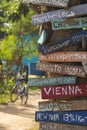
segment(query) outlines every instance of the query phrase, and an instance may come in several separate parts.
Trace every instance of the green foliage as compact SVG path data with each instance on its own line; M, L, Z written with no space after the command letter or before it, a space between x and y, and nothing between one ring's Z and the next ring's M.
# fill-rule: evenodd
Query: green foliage
M25 18L24 15L20 15L22 16L20 17L19 21L12 23L13 24L10 23L11 28L9 28L9 33L11 33L15 35L16 36L20 36L20 34L27 34L31 33L31 32L36 30L37 29L36 26L32 26L31 19L32 19L32 15L34 15L34 12L31 10L30 10Z
M12 59L13 58L13 54L15 49L16 44L15 43L17 39L16 40L15 36L11 35L8 36L7 35L1 43L1 48L0 57L4 59Z
M4 104L10 101L10 94L0 94L0 104Z
M9 79L6 77L3 79L3 84L0 84L0 93L10 93L11 88L14 86L15 82L14 83L14 78L13 77Z
M30 21L32 15L33 15L34 12L30 10L29 11L29 6L22 3L22 0L1 0L0 8L0 12L1 16L0 15L1 26L1 30L8 34L10 32L11 34L11 30L13 33L15 29L16 31L16 28L18 33L18 31L19 30L20 30L19 32L23 32L24 30L28 29L27 26L27 24L29 28L30 23L31 19ZM22 30L19 29L23 29L24 28L26 29Z
M29 10L29 5L23 4L22 5L22 0L1 0L0 9L0 10L2 14L0 18L1 20L1 29L0 31L3 31L5 35L4 40L2 41L0 41L0 58L6 60L7 62L6 61L7 65L9 62L11 67L12 66L18 57L19 64L21 67L21 61L22 57L32 58L32 56L38 56L37 45L37 40L33 37L35 36L31 36L31 41L26 40L23 38L27 35L31 35L32 33L37 31L37 26L33 26L31 22L32 16L36 13L30 9Z
M15 60L15 57L20 55L21 57L23 56L27 56L28 53L33 53L33 55L38 55L36 47L36 41L33 37L31 43L27 42L29 41L24 40L24 36L26 35L30 35L31 33L37 29L34 25L33 27L31 21L32 15L34 15L34 12L32 10L28 11L28 9L25 16L23 12L24 11L24 7L26 6L22 5L21 0L20 1L14 0L13 2L11 1L7 2L4 0L2 2L2 7L4 10L4 17L6 18L4 18L2 31L5 31L7 35L8 34L0 44L1 53L0 57L3 58L12 60L11 59L14 57ZM20 14L20 16L18 20L16 20L16 19L13 15L12 19L14 17L15 19L15 20L13 23L12 20L8 18L10 17L11 19L12 12L14 12L17 14L15 15ZM21 44L22 45L18 47L19 41ZM21 9L21 14L20 12ZM29 10L29 7L28 8Z

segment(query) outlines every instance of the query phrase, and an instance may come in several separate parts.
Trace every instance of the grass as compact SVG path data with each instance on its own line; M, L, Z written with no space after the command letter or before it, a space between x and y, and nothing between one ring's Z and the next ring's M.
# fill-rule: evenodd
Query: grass
M39 123L35 123L34 127L33 127L28 130L39 130Z
M0 104L6 103L10 101L10 94L0 94Z

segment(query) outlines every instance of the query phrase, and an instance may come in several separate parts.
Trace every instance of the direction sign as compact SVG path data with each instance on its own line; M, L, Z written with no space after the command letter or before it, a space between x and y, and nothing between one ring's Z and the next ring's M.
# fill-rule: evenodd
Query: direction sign
M40 50L41 53L44 54L49 53L60 50L62 48L72 45L79 43L82 41L82 36L84 35L87 39L87 30L83 30L85 31L81 31L73 34L69 36L64 38L61 40L56 41L53 45L48 44L46 45L42 45L41 49Z
M87 130L87 126L74 125L68 124L52 123L53 122L49 123L51 122L40 122L40 129L38 130Z
M61 130L58 128L62 128L60 126L62 125L58 123L54 123L50 122L52 123L48 122L40 122L40 129L38 130Z
M46 71L53 73L55 73L65 75L74 75L80 77L85 77L85 72L83 68L84 67L76 66L69 65L67 64L68 65L64 64L59 64L51 63L41 62L37 62L36 67L36 69Z
M60 100L58 101L46 101L38 102L38 107L39 111L62 111L77 110L87 110L87 100L74 100L66 101Z
M87 111L85 110L83 111L67 111L63 112L53 111L44 111L46 112L42 111L44 112L40 111L37 111L35 114L35 121L42 122L47 122L62 123L67 124L82 125L86 125L87 127Z
M50 85L61 85L65 84L63 85L68 84L75 84L76 82L76 77L72 76L64 76L62 77L58 77L44 78L29 78L28 81L29 86L41 86L39 87Z
M51 22L52 26L52 30L63 29L69 29L76 28L74 29L78 28L82 28L87 26L87 17L83 17L81 18L77 18L63 19L58 19L54 20Z
M29 3L39 5L46 5L50 6L63 7L67 7L69 2L69 0L23 0L23 3Z
M68 9L63 9L52 11L45 13L34 15L32 18L32 24L34 24L35 25L44 23L49 22L55 19L59 19L72 17L81 16L87 15L87 4L81 4L83 5L74 6Z
M79 84L77 85L72 85L58 86L52 86L42 87L41 89L42 99L50 99L63 98L67 98L80 97L87 96L87 84Z
M41 61L48 62L78 62L87 61L87 52L55 52L55 53L44 55L40 54L39 60Z

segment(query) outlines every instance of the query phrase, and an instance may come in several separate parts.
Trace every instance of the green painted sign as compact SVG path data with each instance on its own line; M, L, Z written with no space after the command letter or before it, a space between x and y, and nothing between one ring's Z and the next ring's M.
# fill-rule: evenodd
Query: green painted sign
M58 77L44 78L29 78L28 81L28 85L31 86L38 86L43 87L41 86L55 85L60 85L71 84L75 84L76 82L76 77L74 76L65 76L63 77Z
M78 28L82 28L87 26L87 17L83 17L81 18L77 18L63 19L58 19L54 20L51 22L52 26L52 30L63 29L67 29Z

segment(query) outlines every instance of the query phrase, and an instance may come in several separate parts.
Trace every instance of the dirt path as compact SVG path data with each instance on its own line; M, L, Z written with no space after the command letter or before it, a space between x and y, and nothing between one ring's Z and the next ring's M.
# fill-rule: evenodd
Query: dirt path
M35 111L38 110L38 102L42 100L41 97L39 89L38 91L33 91L35 92L30 91L29 94L28 104L24 106L22 105L21 104L20 100L19 100L15 103L9 103L6 105L1 105L0 108L0 130L27 130L32 127L33 127L33 126L35 123Z

